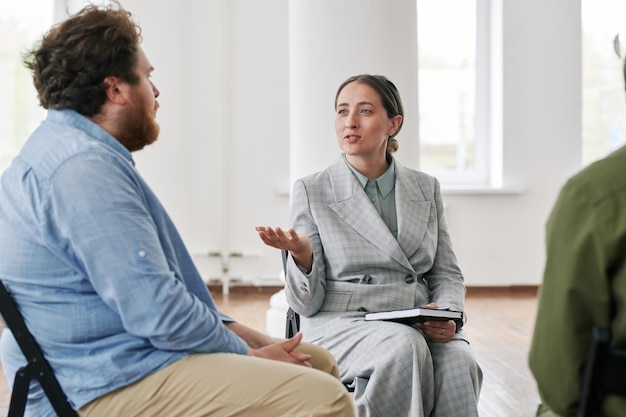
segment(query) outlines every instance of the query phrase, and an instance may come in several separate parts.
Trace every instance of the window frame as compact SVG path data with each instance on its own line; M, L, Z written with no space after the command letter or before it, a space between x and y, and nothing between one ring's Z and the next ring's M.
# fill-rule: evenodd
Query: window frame
M77 0L47 0L50 7L50 20L45 26L41 28L41 35L43 35L50 27L66 18L69 8L72 7L76 8L79 4ZM17 155L23 144L29 137L30 133L18 139L12 134L5 140L11 141L16 140L22 140L22 145L18 146L13 155L9 155L9 161ZM38 115L35 125L38 125L43 117L45 117L46 109L41 109L38 104L38 100L34 98L37 108ZM0 175L9 166L0 164ZM36 98L36 91L33 90L24 91L24 94L34 94ZM27 109L28 112L34 112L36 108L29 105ZM16 58L21 64L22 56ZM26 100L31 100L31 97L23 99ZM25 47L30 48L30 45Z
M475 76L475 119L474 168L470 170L443 170L429 169L428 173L438 178L444 189L497 189L503 187L502 138L502 0L476 0L476 47Z

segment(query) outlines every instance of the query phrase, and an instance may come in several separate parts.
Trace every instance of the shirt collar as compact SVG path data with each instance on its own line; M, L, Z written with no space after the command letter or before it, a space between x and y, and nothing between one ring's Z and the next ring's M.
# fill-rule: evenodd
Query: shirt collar
M120 142L101 127L86 117L71 109L64 109L58 110L48 109L46 119L52 122L71 126L87 133L94 139L107 145L119 153L134 165L134 161L131 154Z
M394 158L387 154L387 159L389 163L388 169L379 177L373 180L377 182L380 192L383 198L387 197L388 194L394 189L395 183L395 163ZM359 182L364 189L369 179L354 168L348 161L346 157L345 152L341 155L348 166L354 174Z

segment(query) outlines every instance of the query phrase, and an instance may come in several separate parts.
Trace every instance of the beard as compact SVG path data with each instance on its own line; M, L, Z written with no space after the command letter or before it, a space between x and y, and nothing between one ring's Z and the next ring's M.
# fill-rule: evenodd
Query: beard
M159 135L160 127L155 118L156 112L159 106L158 102L155 101L154 108L150 108L143 102L137 99L130 102L125 116L124 127L118 138L119 142L130 152L134 152L140 150L156 141Z

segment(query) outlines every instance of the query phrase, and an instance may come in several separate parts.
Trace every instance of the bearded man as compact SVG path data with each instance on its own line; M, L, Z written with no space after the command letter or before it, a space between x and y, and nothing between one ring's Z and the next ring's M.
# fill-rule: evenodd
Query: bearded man
M48 32L26 58L26 65L31 69L41 104L49 113L0 179L0 279L10 292L72 405L83 417L118 416L354 416L351 398L338 379L336 363L327 351L300 342L302 335L280 342L235 321L218 310L167 212L138 172L131 154L154 142L160 133L156 118L158 90L150 79L153 68L140 45L140 29L117 2L104 7L88 6ZM2 364L9 383L25 361L10 330L4 329L0 345ZM38 383L31 386L26 414L40 417L55 415Z

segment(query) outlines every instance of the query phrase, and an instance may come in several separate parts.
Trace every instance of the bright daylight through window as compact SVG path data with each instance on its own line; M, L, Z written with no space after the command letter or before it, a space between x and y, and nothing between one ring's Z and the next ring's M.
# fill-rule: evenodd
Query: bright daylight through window
M493 98L499 90L497 84L498 76L493 69L493 62L499 58L493 46L501 33L493 29L498 18L495 14L493 6L497 0L417 0L419 133L420 169L437 176L444 186L454 186L487 187L496 185L499 181L497 167L493 162L498 156L494 150L495 141L501 141L501 135L494 128L501 116L497 114L498 104Z
M21 57L24 51L32 46L50 26L53 21L53 8L54 2L50 0L31 0L27 1L5 1L0 8L0 70L0 173L4 170L21 147L23 143L40 122L44 114L44 110L38 105L36 94L29 71L23 66Z
M583 0L581 13L582 21L582 118L582 164L586 165L604 156L623 145L626 140L626 93L624 87L624 76L622 70L623 61L618 58L613 47L613 40L618 33L622 33L621 38L626 43L626 3L622 0Z
M492 71L494 61L501 57L494 55L492 44L502 34L492 29L498 17L492 15L493 4L502 0L417 0L418 52L418 79L420 168L438 177L444 186L492 186L498 182L497 146L502 137L495 127L502 117L497 113L498 103L493 100L499 90L495 86L499 75ZM0 172L5 168L43 116L43 111L38 105L30 75L21 63L21 55L26 48L30 48L52 22L54 0L7 1L0 10L0 31L3 41L0 46Z

